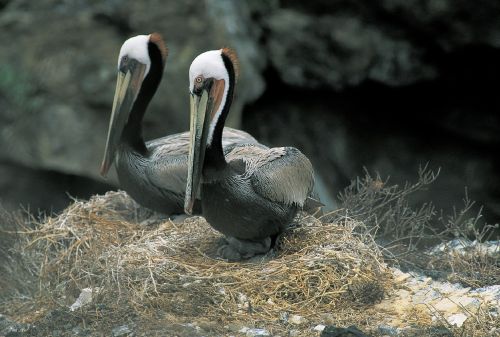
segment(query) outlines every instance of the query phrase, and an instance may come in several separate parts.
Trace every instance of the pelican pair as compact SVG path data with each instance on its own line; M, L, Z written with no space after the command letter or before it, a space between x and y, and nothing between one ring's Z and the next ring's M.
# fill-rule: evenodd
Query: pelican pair
M140 36L127 40L121 49L118 65L119 73L105 153L101 171L105 175L114 159L119 179L120 186L142 205L163 213L179 213L183 210L188 214L202 214L211 226L225 235L226 241L219 249L219 254L222 258L233 261L244 259L269 251L273 240L281 233L310 198L314 183L312 164L300 151L292 147L269 148L259 143L247 133L223 127L233 99L238 72L237 55L229 49L213 50L201 54L192 62L189 72L189 85L191 108L190 131L144 143L141 130L141 121L147 106L157 88L162 76L167 53L163 40L157 33L146 36Z
M130 38L122 45L118 59L118 76L103 161L101 167L101 174L105 176L114 162L120 187L141 205L157 212L169 215L183 214L187 172L189 140L189 132L180 133L145 142L142 133L142 120L147 108L161 81L168 53L167 48L160 34L155 33L148 35L141 35ZM255 139L246 132L224 127L223 145L226 150L231 149L236 145L257 143ZM195 203L195 213L200 214L199 202Z

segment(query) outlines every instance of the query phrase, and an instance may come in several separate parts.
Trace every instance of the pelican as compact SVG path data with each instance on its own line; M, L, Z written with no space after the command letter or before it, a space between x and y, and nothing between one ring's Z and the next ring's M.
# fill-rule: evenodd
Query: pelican
M183 213L187 172L189 137L189 132L180 133L149 141L145 144L142 133L142 120L148 105L161 81L168 51L160 34L154 33L148 35L139 35L126 40L120 50L118 61L118 76L105 150L100 172L104 177L114 162L120 187L141 205L160 213L171 215ZM231 150L236 144L257 143L248 133L225 127L223 144L226 150ZM199 213L199 201L194 213Z
M269 148L260 144L248 144L237 146L225 154L222 145L222 130L232 102L238 70L237 56L232 50L225 48L203 53L196 57L192 63L189 71L191 112L189 162L185 204L185 213L191 214L199 190L201 194L202 214L211 226L226 236L226 243L219 248L219 255L223 258L234 261L249 258L255 255L265 253L270 250L273 239L285 229L305 203L313 189L314 182L312 165L306 156L297 149L292 147Z

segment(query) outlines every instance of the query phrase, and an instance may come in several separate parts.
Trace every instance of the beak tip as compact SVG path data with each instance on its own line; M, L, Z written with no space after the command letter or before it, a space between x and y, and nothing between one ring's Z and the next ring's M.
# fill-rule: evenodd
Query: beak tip
M107 177L107 174L109 170L109 165L105 164L107 163L102 163L102 164L100 168L100 175L105 178Z
M193 207L194 201L190 200L186 200L184 207L184 212L188 215L193 215Z

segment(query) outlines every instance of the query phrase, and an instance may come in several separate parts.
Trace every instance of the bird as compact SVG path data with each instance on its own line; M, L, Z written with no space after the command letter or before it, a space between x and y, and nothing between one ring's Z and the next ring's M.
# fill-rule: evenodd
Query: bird
M202 215L213 228L225 235L225 241L218 249L219 256L230 261L236 261L267 253L276 237L286 229L300 209L304 207L314 188L313 167L308 158L294 147L278 147L270 148L261 144L243 144L236 146L229 152L224 152L222 145L222 132L233 98L239 67L237 55L231 48L203 52L193 60L189 70L190 112L191 117L188 174L186 189L185 210L186 214L191 214L197 194L201 197Z
M189 142L189 132L175 134L145 142L142 131L143 116L161 81L168 54L168 50L162 37L158 32L147 35L139 35L130 38L123 43L118 58L118 74L104 155L100 170L101 175L105 177L114 162L120 186L139 204L154 211L171 216L183 214L187 173ZM225 128L223 141L224 149L229 151L237 144L257 143L255 139L247 133L235 129ZM194 213L201 213L198 201Z

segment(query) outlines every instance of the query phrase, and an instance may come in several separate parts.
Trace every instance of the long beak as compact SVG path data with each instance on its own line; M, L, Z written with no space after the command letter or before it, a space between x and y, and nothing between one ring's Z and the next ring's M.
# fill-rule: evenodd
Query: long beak
M200 96L193 94L190 97L190 141L188 165L188 171L184 209L187 214L192 214L193 207L198 193L206 148L206 144L208 135L208 130L209 118L207 118L207 110L210 110L209 93L207 90L203 89Z
M131 110L139 92L143 79L146 68L146 65L140 63L134 60L130 60L130 62L119 71L118 75L109 127L108 132L104 156L100 170L101 175L105 177L113 162L118 145L124 128L129 118Z

